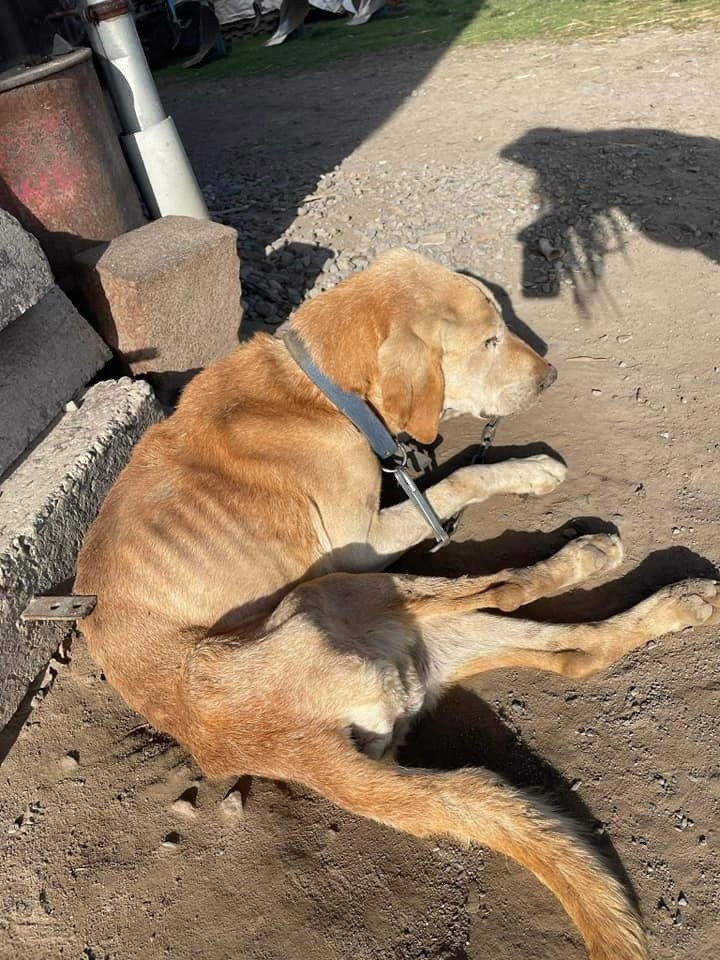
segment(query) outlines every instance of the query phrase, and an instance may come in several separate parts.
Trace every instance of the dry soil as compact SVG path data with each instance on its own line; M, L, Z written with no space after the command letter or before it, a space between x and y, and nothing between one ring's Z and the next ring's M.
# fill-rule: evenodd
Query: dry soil
M570 477L553 495L540 500L501 498L467 512L454 543L437 555L413 554L404 568L452 575L543 558L571 532L618 526L628 553L618 581L535 606L537 618L604 617L676 578L713 574L720 557L718 426L720 411L720 248L718 37L659 32L604 41L393 53L299 77L182 84L165 90L214 212L239 227L249 329L277 324L293 305L357 268L384 246L402 242L495 281L507 293L508 319L544 342L561 375L538 407L502 424L494 457L544 443L568 460ZM3 875L0 881L0 958L270 960L581 960L584 948L557 903L530 875L495 854L450 843L413 840L341 812L302 787L245 779L223 804L232 783L208 783L182 749L146 727L104 682L78 638L4 737L0 785ZM539 786L590 828L633 885L647 926L653 960L714 960L720 948L719 629L713 627L662 640L597 677L577 682L530 671L489 673L450 694L410 743L408 760L441 767L484 763L520 784ZM478 439L478 425L459 421L444 431L443 460Z

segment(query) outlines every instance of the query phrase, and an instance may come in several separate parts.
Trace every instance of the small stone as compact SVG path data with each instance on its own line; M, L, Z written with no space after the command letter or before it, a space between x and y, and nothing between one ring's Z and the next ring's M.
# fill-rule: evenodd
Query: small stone
M570 791L576 792L582 785L583 781L580 779L574 779L570 785Z
M193 819L197 818L197 812L191 800L179 798L170 807L171 811L175 814L186 819Z
M170 852L177 852L180 845L180 836L176 831L172 831L166 835L160 845L161 849Z
M688 901L683 891L680 891L677 900L678 905L683 907L688 905Z
M244 804L242 794L240 790L233 790L220 802L220 809L223 816L229 821L237 822L244 819Z
M478 889L476 884L472 883L468 892L466 902L466 908L467 912L470 916L474 916L480 911L485 894Z
M441 245L446 242L447 236L445 232L438 232L427 234L421 237L418 242L422 246L432 246Z
M591 390L592 395L595 396L599 396L602 394L602 390L596 388Z
M76 751L69 751L65 756L60 759L60 765L62 770L67 773L71 773L77 770L79 766L79 753Z
M624 334L616 336L616 341L620 344L626 343L632 338L632 334Z

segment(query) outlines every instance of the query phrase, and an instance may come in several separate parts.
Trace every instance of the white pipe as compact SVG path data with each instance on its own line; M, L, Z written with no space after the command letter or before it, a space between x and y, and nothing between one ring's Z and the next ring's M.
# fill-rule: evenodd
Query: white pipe
M99 60L123 129L121 140L131 168L151 216L182 215L209 220L205 202L174 124L163 108L131 15L126 0L86 0L84 13L90 43Z

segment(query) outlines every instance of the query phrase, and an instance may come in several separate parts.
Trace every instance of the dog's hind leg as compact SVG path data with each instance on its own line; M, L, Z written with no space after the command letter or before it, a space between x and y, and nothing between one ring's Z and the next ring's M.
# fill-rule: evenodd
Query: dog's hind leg
M504 571L494 576L461 578L456 580L382 574L337 575L314 582L333 608L344 608L346 618L382 634L382 623L402 623L404 631L423 647L427 661L429 687L440 686L489 670L507 667L532 667L571 676L585 676L602 670L627 653L666 633L720 621L720 588L714 580L687 580L664 588L632 609L604 621L576 624L548 624L497 616L484 611L511 611L544 596L560 592L596 573L605 572L618 564L622 556L619 540L612 535L601 534L578 538L548 560L527 568Z
M483 844L515 859L555 893L584 937L592 960L646 960L642 928L625 890L578 828L547 804L517 790L492 773L475 769L441 772L410 770L369 758L395 730L398 723L422 710L442 649L436 630L455 618L461 624L470 614L413 617L406 607L408 593L424 592L430 581L386 575L332 575L300 585L280 605L261 630L262 642L246 644L239 638L216 638L195 648L185 669L192 714L183 738L209 776L242 772L305 783L346 809L419 837L446 836ZM438 581L439 592L450 582Z
M491 617L484 613L451 615L437 620L428 619L422 622L421 634L440 683L457 681L491 669L526 667L551 671L565 676L584 677L603 670L626 654L661 636L695 626L710 625L720 622L720 588L714 580L687 580L665 587L630 610L604 621L576 624L544 624L520 619Z
M623 550L619 535L602 533L583 536L572 541L548 559L524 568L511 568L486 577L472 577L446 582L431 598L427 598L428 612L435 614L445 607L450 613L465 609L493 609L508 613L542 598L562 593L592 577L609 572L619 566L623 558ZM464 587L467 595L463 598L457 595ZM422 601L413 602L414 610Z

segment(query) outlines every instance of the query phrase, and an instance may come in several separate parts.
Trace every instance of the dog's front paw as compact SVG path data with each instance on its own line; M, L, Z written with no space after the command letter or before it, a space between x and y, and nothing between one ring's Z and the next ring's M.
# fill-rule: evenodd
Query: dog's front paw
M559 461L547 455L542 454L507 462L514 467L514 488L512 492L519 494L530 494L538 496L550 493L565 479L567 472L567 467Z
M460 484L467 503L478 502L496 494L526 494L541 495L551 492L565 477L567 470L564 464L546 455L539 455L520 459L515 459L493 464L477 464L461 468L451 478L454 484Z

